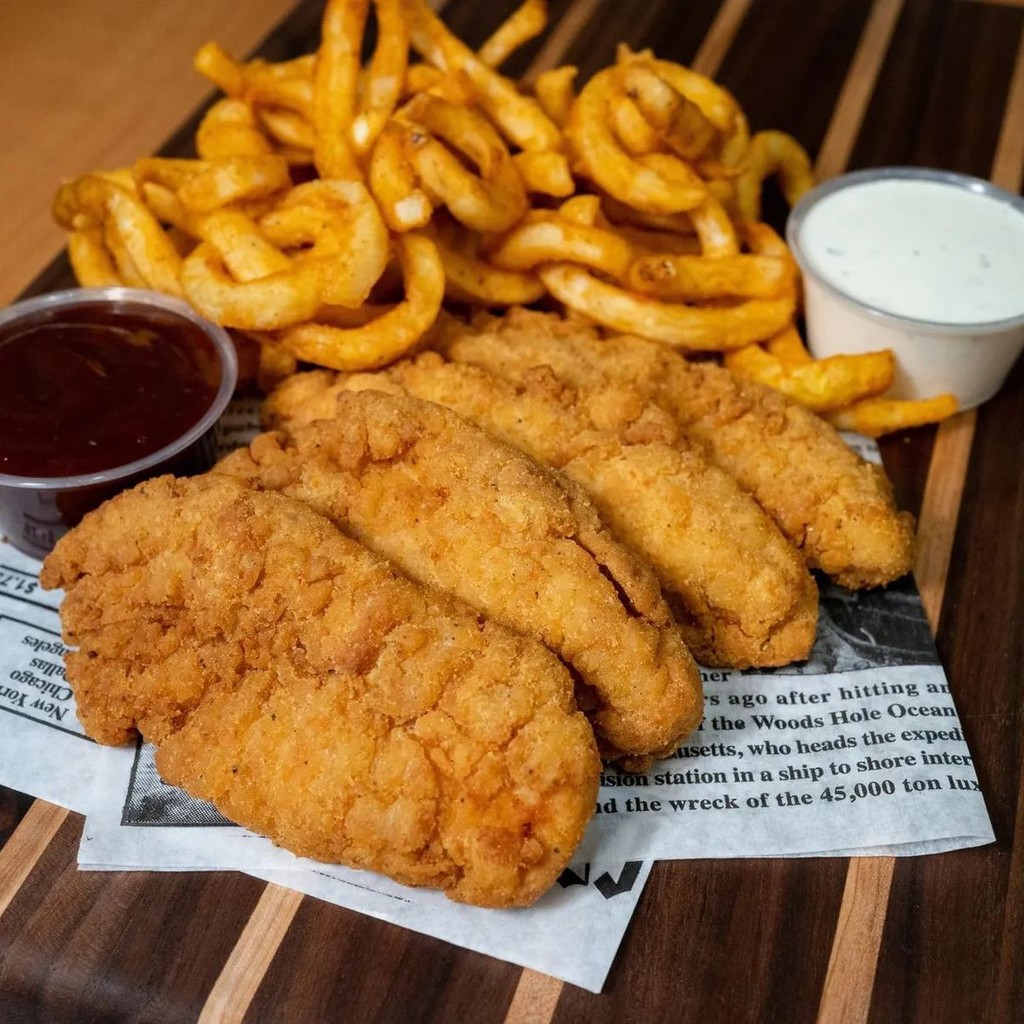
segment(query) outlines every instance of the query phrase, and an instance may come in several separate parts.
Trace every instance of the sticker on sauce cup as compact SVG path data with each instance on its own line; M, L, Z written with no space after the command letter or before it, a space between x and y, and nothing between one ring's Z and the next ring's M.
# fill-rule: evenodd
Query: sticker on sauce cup
M829 180L805 195L793 210L787 225L787 241L803 273L808 345L815 357L892 348L898 362L895 382L886 397L916 399L952 392L963 410L974 407L996 394L1024 346L1024 200L979 179L944 171L904 167L855 172Z
M16 304L0 312L0 533L20 550L40 558L86 513L117 492L161 472L186 475L208 469L214 458L212 429L231 398L238 375L234 346L224 329L205 321L181 300L139 289L97 288L52 293Z

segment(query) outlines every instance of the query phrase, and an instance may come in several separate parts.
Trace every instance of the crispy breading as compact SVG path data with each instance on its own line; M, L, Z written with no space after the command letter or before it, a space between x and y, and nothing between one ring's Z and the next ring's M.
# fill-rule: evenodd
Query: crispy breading
M671 419L649 415L642 403L635 405L632 433L607 428L621 402L594 390L582 403L548 372L531 373L518 385L470 365L445 363L436 354L428 353L378 374L336 378L320 372L299 375L284 383L264 404L264 418L290 428L301 421L333 414L338 397L348 388L394 386L452 409L494 435L554 467L583 487L616 533L651 563L668 595L688 646L703 665L740 668L784 664L806 657L813 643L817 616L817 589L800 557L759 508L724 472L709 464L698 449L666 443L675 428ZM627 435L652 439L633 443L623 439Z
M768 387L739 378L711 362L689 362L663 344L635 337L618 335L602 337L597 329L552 315L516 310L501 318L479 316L470 327L448 316L435 331L435 344L451 358L478 363L514 379L539 365L549 366L558 379L577 388L628 385L675 417L685 437L703 446L710 458L752 495L803 553L810 567L819 568L844 586L856 588L883 585L911 571L914 554L914 523L909 513L897 511L885 471L855 454L830 424L794 401ZM627 404L617 406L621 426L628 427L635 415Z
M162 477L113 498L62 539L43 565L43 585L68 589L61 609L65 641L80 648L67 656L67 670L87 733L104 743L123 743L138 731L158 745L157 765L164 778L300 855L381 872L403 883L441 888L453 899L489 906L526 906L554 882L582 836L596 799L599 760L591 728L574 706L570 674L543 645L496 625L455 599L414 583L301 502L276 493L257 492L223 474L185 480Z
M333 418L295 427L293 434L267 433L225 459L215 469L302 500L415 579L453 593L497 621L538 637L573 667L584 687L584 700L606 757L643 755L674 748L699 722L703 711L700 676L665 603L653 571L607 531L591 501L576 485L439 405L406 395L367 390L338 392Z
M891 582L912 570L915 551L914 520L910 513L897 510L891 486L883 468L856 455L829 423L775 390L737 377L724 368L709 364L688 364L682 360L658 386L663 401L673 410L687 435L703 443L713 459L750 492L801 550L812 567L819 568L841 585L852 588L869 588Z

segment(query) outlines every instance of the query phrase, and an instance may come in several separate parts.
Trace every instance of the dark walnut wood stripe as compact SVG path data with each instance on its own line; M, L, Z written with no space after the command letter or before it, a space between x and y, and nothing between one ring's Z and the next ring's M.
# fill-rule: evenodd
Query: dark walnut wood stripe
M655 48L659 56L675 59L675 51L682 50L692 61L720 9L720 0L692 0L685 4L673 3L669 0L655 0L643 4L623 3L614 0L601 0L590 22L566 52L564 62L579 67L579 83L584 82L597 71L614 62L617 43L624 42L636 50L649 46Z
M717 79L720 67L727 53L733 44L737 33L748 13L753 0L723 0L719 9L690 65L692 69L711 78Z
M921 546L915 571L933 630L938 626L943 595L947 590L947 573L975 425L975 413L970 411L940 426L937 433L920 511ZM830 967L829 980L822 1000L819 1021L851 1021L867 1019L871 987L867 982L866 963L874 965L881 935L881 924L890 894L889 884L895 867L891 862L868 867L852 861L848 885L851 903L860 910L861 929L850 932L852 938L844 949L842 943L848 932L848 919L841 920L833 950L833 959L845 963L848 977ZM1012 135L1016 129L1012 109L1008 109L1000 139L1002 152L1013 154ZM996 155L989 172L993 178L1014 174L1009 164L1013 157ZM954 154L948 154L940 165L956 167ZM951 125L951 136L958 126ZM1009 137L1010 146L1002 145Z
M0 787L0 850L2 850L29 809L33 801L31 797L13 790Z
M610 1024L636 1020L682 1024L706 1024L710 1022L811 1021L825 975L828 951L840 905L846 862L842 860L793 860L685 861L659 863L653 871L602 996L597 997L566 985L554 1018L555 1024Z
M563 987L560 981L529 970L523 970L504 1024L543 1024L551 1019L557 1007ZM697 51L690 62L690 66L705 75L715 76L749 8L751 0L724 0ZM555 31L548 47L554 52L541 55L527 71L527 79L557 62L558 55L564 47L551 45L562 43L563 38L568 41L580 34L580 29L593 15L596 0L580 0ZM572 36L568 35L563 29L571 30ZM580 15L574 21L572 14Z
M122 1020L193 1021L264 887L261 882L240 874L180 874L79 872L75 861L82 819L69 815L0 919L0 1020L62 1022Z
M869 100L876 86L878 74L887 51L896 22L902 9L903 0L874 0L873 4L836 105L829 127L818 150L814 166L815 177L820 181L842 172L848 167L850 154L860 130Z
M871 130L862 132L850 162L854 168L897 163L946 167L987 178L1002 122L1002 106L1016 54L1022 11L1007 7L939 0L907 0L893 39L890 58L882 72L867 115Z
M765 128L781 129L795 135L811 154L816 154L833 117L839 96L871 9L870 0L843 0L820 4L808 4L795 0L762 1L752 6L719 70L718 81L734 92L746 112L752 131Z

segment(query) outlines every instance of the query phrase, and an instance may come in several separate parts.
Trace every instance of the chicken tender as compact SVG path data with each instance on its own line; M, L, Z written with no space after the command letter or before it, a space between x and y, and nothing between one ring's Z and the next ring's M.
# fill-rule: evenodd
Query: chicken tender
M372 550L391 560L414 579L451 592L498 622L537 636L573 668L585 687L581 700L587 706L605 756L633 757L672 749L699 723L703 708L700 677L649 567L610 534L589 499L578 487L443 407L405 394L344 390L336 396L335 417L295 428L293 434L267 433L222 461L215 469L304 501Z
M384 873L402 883L439 888L455 900L496 907L528 905L553 883L570 858L594 809L600 764L591 728L574 706L570 674L543 645L486 620L456 599L412 582L306 505L280 494L258 492L222 474L185 480L161 477L113 498L62 539L43 565L42 584L67 589L61 611L65 641L80 648L67 656L67 672L88 734L103 743L124 743L137 731L157 745L161 776L299 855Z
M652 564L668 594L687 645L702 664L740 668L784 664L806 657L814 641L817 613L817 589L801 559L751 499L722 471L710 466L699 452L681 449L660 440L631 444L595 423L596 416L548 373L533 374L523 385L512 384L471 365L447 363L431 352L398 364L381 373L338 377L318 372L300 375L284 383L264 404L265 419L293 430L299 422L330 414L346 389L394 387L451 409L503 441L556 468L584 488L613 530ZM655 422L638 409L636 433L656 437Z
M890 483L883 469L858 456L827 421L775 390L737 377L724 368L710 364L689 364L682 360L658 386L662 401L673 410L687 435L703 443L715 462L729 472L754 497L802 551L812 567L820 569L842 586L856 589L885 585L912 570L915 551L914 520L910 513L897 511Z
M479 316L470 327L448 316L436 329L434 343L452 359L474 363L515 380L539 366L548 366L559 379L577 388L628 385L675 417L685 437L703 446L711 459L751 494L800 550L811 567L820 569L844 586L855 588L883 585L911 571L914 554L914 522L909 513L897 511L886 473L854 453L829 423L773 389L741 379L715 364L690 362L660 343L621 334L602 339L597 330L574 320L520 310L501 318ZM618 403L619 427L627 427L636 419L635 404Z

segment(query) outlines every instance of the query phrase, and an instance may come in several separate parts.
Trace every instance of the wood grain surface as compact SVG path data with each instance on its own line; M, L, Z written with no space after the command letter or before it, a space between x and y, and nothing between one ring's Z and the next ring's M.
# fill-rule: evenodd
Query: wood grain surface
M0 1022L123 1021L272 1021L633 1022L991 1022L1024 1021L1024 637L1024 472L1024 369L1021 363L996 399L942 427L891 436L881 446L901 504L920 515L921 549L916 573L998 838L993 846L924 858L681 861L656 865L601 996L239 875L79 873L74 865L80 818L0 788ZM939 166L987 177L1017 192L1024 176L1024 11L1021 4L995 0L562 0L551 4L552 27L516 57L510 70L525 77L564 61L576 64L584 78L609 62L620 39L714 74L740 98L753 126L789 130L808 148L822 177L850 168L899 163ZM0 168L0 297L10 298L36 275L35 291L69 283L65 261L43 267L59 243L46 212L56 178L93 163L115 163L169 141L167 152L185 152L190 127L172 135L207 93L190 72L189 52L208 35L246 52L286 9L284 0L142 4L105 0L28 5L16 0L0 12L0 54L19 77L0 119L19 146L6 148ZM479 44L515 5L511 0L449 0L443 16L471 44ZM320 3L303 2L267 40L263 51L280 59L315 47Z

